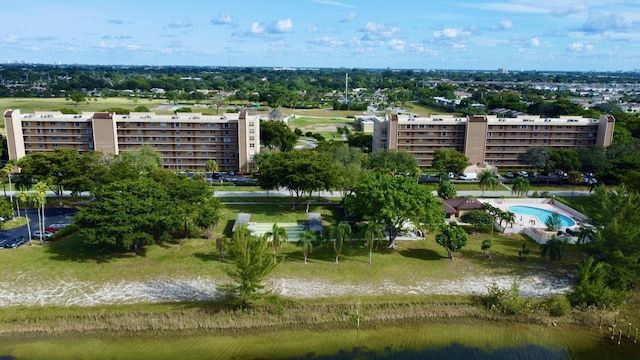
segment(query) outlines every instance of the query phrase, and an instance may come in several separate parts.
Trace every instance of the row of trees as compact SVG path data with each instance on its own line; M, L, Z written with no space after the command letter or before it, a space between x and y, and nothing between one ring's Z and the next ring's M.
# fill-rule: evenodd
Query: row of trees
M120 250L139 252L141 246L171 240L178 237L199 236L212 236L213 227L220 218L221 204L213 195L213 190L209 185L163 169L160 156L151 148L144 147L139 151L124 152L117 156L97 152L79 153L73 149L57 149L53 151L30 154L9 165L22 168L16 185L23 189L29 189L35 184L35 192L21 192L19 198L24 205L35 205L39 210L39 230L44 230L44 207L47 191L55 191L61 205L64 190L77 194L84 192L95 198L90 204L79 209L74 221L78 226L84 240L89 243L108 245Z

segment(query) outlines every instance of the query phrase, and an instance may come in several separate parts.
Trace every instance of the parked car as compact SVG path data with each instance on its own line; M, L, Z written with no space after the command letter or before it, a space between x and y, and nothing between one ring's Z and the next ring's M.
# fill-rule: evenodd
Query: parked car
M43 233L42 231L42 238L44 239L48 239L55 234L53 233L48 231L44 231ZM39 231L34 231L33 233L32 231L31 238L34 239L40 239L41 237L41 232Z
M12 239L8 238L1 238L0 241L0 248L3 248L5 245L7 243Z
M45 227L45 231L52 232L50 233L55 233L61 229L69 225L71 225L67 223L56 223L52 224L48 225L50 226Z
M17 248L21 246L27 242L27 241L23 236L19 236L11 239L6 243L5 242L4 248Z
M503 174L503 177L508 178L513 178L515 176L514 173L510 172L507 172Z

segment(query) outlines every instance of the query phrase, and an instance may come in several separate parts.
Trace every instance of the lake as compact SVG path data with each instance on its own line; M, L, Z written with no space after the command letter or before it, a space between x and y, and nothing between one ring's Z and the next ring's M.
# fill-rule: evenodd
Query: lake
M610 340L608 331L565 325L555 327L512 323L466 320L443 321L439 320L390 325L370 325L363 321L361 329L313 330L307 329L263 331L247 331L232 333L204 332L157 332L110 334L83 334L48 337L0 337L0 359L71 359L75 358L108 359L335 359L574 359L640 359L640 343L633 345L633 334L629 340L624 335L620 346Z

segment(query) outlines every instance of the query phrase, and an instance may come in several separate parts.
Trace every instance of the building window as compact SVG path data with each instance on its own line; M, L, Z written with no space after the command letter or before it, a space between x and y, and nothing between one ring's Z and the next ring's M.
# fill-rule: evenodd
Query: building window
M250 143L250 148L255 148L255 144L254 143Z

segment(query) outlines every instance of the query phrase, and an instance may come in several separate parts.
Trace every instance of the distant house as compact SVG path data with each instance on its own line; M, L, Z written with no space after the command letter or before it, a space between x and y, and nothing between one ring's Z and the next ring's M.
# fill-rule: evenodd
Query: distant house
M452 220L459 218L466 213L472 210L482 209L482 203L476 199L470 198L454 198L452 199L448 199L443 202L442 208L446 213L449 219Z

